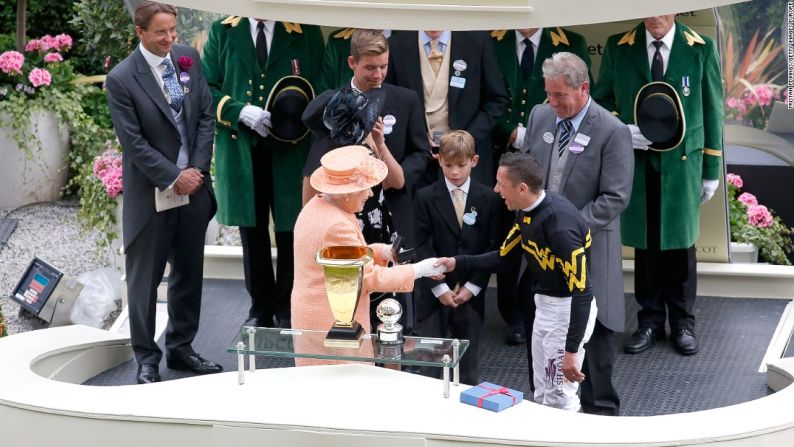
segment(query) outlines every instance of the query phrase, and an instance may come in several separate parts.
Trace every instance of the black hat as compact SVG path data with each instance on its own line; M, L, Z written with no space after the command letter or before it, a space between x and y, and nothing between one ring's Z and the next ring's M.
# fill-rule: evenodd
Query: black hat
M309 103L314 97L314 91L309 81L302 77L294 75L290 75L282 78L276 82L268 97L265 109L271 113L271 126L270 135L277 140L296 143L307 135L308 130L301 120L301 116Z
M304 123L319 137L329 137L336 147L361 144L371 131L381 113L385 99L385 92L380 88L373 88L361 94L348 86L335 90L328 90L316 98L307 108L303 117Z
M682 142L686 126L682 103L674 87L664 82L652 82L643 86L639 91L635 99L634 116L635 122L644 136L653 143L648 148L658 151L667 151L676 147Z

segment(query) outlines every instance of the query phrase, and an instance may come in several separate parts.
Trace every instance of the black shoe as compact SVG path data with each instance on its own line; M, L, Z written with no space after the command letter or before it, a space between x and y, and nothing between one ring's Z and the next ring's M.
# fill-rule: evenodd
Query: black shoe
M285 312L287 313L277 314L275 318L277 323L277 328L287 329L291 329L291 316L290 312Z
M171 369L190 371L196 374L200 375L218 373L223 371L223 367L203 358L198 353L182 354L175 354L175 353L168 356L167 361L167 367Z
M688 329L682 329L674 332L674 348L681 354L687 356L696 354L698 351L698 344L693 332Z
M143 363L138 365L137 379L137 383L140 384L152 383L161 381L158 365L150 363Z
M507 345L514 346L520 345L526 343L526 338L523 333L517 332L512 332L505 337L505 342Z
M260 322L258 318L254 317L250 317L241 325L244 326L259 327L263 327Z
M624 352L628 354L636 354L641 353L649 349L654 345L656 340L664 337L664 332L651 328L640 328L633 333L629 341L624 348Z

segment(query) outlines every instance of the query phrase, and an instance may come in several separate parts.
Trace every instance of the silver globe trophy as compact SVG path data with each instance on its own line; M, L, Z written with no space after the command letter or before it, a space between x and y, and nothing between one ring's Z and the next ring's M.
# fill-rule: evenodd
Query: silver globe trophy
M388 298L381 301L376 308L376 314L378 318L382 323L377 326L377 339L379 343L384 344L395 345L403 343L403 327L398 322L402 314L402 309L400 304L396 299Z

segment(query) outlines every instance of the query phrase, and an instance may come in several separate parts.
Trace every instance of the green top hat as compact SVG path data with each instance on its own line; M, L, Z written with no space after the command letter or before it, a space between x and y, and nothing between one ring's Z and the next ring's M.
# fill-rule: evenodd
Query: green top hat
M682 142L686 126L682 103L676 91L671 85L664 82L652 82L643 86L636 95L634 109L634 119L642 134L651 142L650 149L662 152L674 149Z

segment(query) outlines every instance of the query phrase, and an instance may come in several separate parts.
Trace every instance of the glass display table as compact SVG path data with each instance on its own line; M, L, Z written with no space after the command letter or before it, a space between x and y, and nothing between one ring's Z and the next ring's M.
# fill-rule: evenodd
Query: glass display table
M238 384L244 384L245 356L249 357L249 371L255 373L255 356L306 358L420 366L439 367L443 369L444 397L449 397L450 373L452 373L455 387L459 384L459 362L469 346L469 341L465 340L406 336L403 344L398 345L378 343L376 334L366 334L357 342L345 342L340 345L330 346L325 339L327 331L254 327L243 326L226 352L238 354Z

